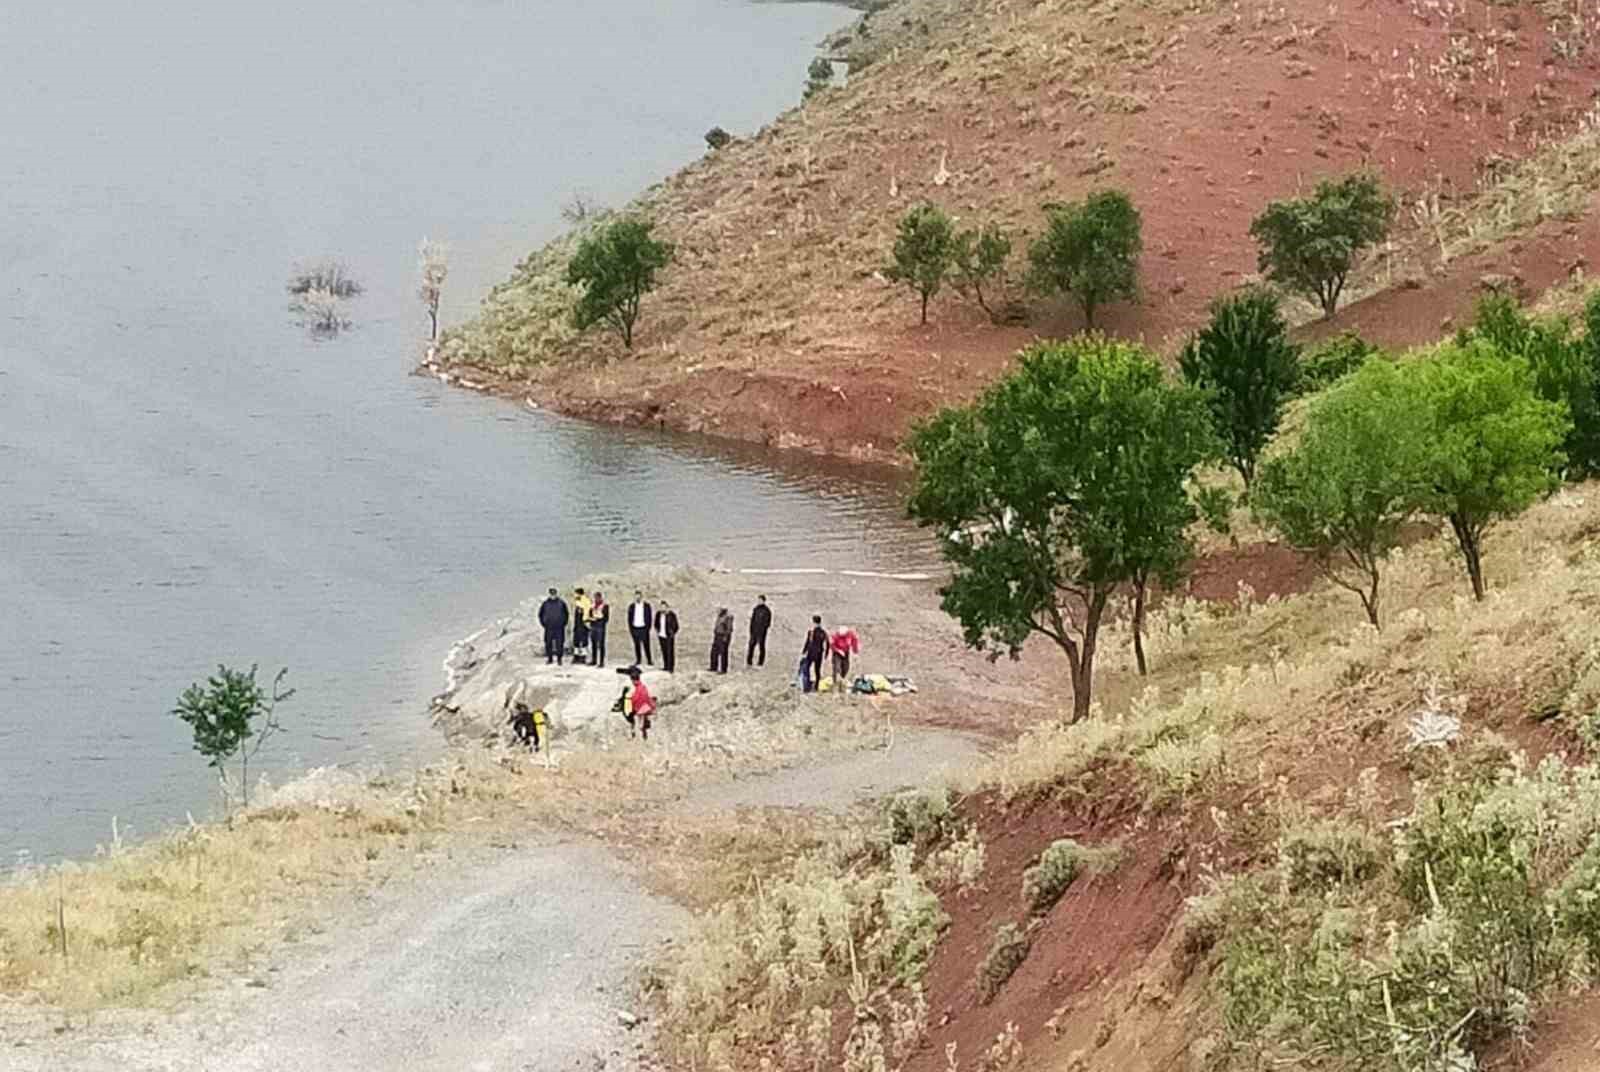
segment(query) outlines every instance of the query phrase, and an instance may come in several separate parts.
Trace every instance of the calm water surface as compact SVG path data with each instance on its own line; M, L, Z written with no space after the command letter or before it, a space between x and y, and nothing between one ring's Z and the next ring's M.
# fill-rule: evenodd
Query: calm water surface
M301 694L283 714L292 734L273 745L280 771L314 763L418 760L438 748L421 713L450 642L546 583L637 560L721 560L731 564L922 564L925 544L882 537L900 523L892 486L866 473L564 422L407 376L423 320L413 294L415 246L424 233L452 243L445 319L458 317L523 254L557 229L559 205L576 190L613 204L701 151L700 135L713 124L748 133L798 97L811 45L850 16L838 7L717 0L457 0L437 3L170 0L150 6L82 0L69 5L0 5L0 406L0 870L13 860L85 853L108 838L113 814L138 837L208 806L214 786L169 708L177 692L217 663L288 665ZM309 340L284 311L283 279L294 260L337 254L366 285L353 332L329 343Z

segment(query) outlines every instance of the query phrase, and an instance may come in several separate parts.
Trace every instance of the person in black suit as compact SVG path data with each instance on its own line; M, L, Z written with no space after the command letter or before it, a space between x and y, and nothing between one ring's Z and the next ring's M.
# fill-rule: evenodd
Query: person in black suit
M541 605L537 616L544 635L544 651L547 663L562 664L564 655L566 631L569 620L569 610L565 602L560 599L556 588L550 588L548 597Z
M766 638L772 622L772 613L765 594L758 596L758 601L751 614L747 655L747 667L753 665L764 666L766 651Z
M675 672L675 643L679 628L679 618L664 599L655 612L655 631L663 659L662 668L669 673Z
M651 604L645 601L641 592L636 590L633 602L627 607L627 620L635 651L634 660L635 664L653 665L650 640L651 628L654 623L654 612Z

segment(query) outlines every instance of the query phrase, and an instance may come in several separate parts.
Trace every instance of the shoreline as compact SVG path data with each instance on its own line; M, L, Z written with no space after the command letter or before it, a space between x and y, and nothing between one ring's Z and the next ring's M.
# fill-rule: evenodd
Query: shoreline
M729 422L733 412L695 413L680 405L660 403L647 388L640 396L618 394L605 398L571 393L536 377L518 378L471 364L444 365L427 357L412 369L413 376L436 379L443 385L507 401L535 412L546 412L599 426L643 428L696 437L708 442L751 446L906 472L911 464L896 438L886 445L882 437L846 436L830 438L807 435L786 426L759 422ZM848 397L841 386L817 382L806 385L808 389L828 395ZM581 371L556 365L543 371L552 376ZM791 391L794 385L768 379L771 390Z
M617 810L658 809L688 792L737 794L733 785L778 771L838 766L849 755L928 735L998 742L1039 713L1042 659L995 665L961 647L958 628L941 614L924 574L889 576L872 571L738 573L656 568L599 576L617 596L614 624L632 586L666 597L683 616L678 675L647 672L662 709L648 746L630 740L621 719L608 714L619 685L612 668L567 667L551 676L518 611L473 633L502 643L456 681L455 695L488 698L481 722L461 728L436 761L414 769L315 768L258 796L254 805L222 821L181 826L86 861L63 862L7 877L6 911L0 912L0 1010L81 1012L142 1008L211 993L206 976L257 972L258 956L288 945L344 899L419 874L473 845L547 836L610 839ZM802 695L791 683L803 628L813 613L861 632L864 648L853 673L909 674L920 687L915 697ZM525 682L535 689L554 685L554 759L486 741L508 737L496 700L506 683ZM748 598L768 593L775 615L764 669L744 667ZM738 623L730 674L716 676L705 669L711 616L720 604L732 607ZM66 921L72 958L65 961L37 919L54 918L58 905ZM613 627L612 664L620 663L627 632ZM589 705L585 717L561 717L561 704Z

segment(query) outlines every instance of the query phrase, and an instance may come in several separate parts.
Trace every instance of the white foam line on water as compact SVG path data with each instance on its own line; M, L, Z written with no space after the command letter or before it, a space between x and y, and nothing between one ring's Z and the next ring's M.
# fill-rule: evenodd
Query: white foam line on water
M890 573L875 571L847 570L840 570L840 574L846 576L897 580L902 581L925 581L933 579L931 574L916 572L908 572Z
M819 575L828 573L828 570L821 568L741 568L737 571L742 574L753 575L787 575L796 574Z
M931 574L919 572L885 572L866 570L843 570L833 571L823 568L764 568L742 567L735 572L745 575L825 575L836 573L841 576L904 581L926 581L934 579Z

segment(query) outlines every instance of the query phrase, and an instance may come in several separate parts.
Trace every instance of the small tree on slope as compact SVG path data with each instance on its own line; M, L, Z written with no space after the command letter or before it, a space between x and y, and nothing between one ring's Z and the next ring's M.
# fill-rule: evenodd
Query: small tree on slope
M951 265L956 275L956 287L964 293L969 293L992 321L997 321L1000 314L996 299L1003 295L1006 267L1012 251L1012 241L997 223L991 223L981 228L969 228L958 232L953 241Z
M631 349L642 297L656 287L656 275L672 261L674 250L670 243L653 238L653 223L633 217L624 217L602 225L582 239L566 270L567 284L583 288L572 314L574 326L581 331L601 322L617 331L626 349Z
M1074 690L1073 721L1090 713L1097 638L1108 602L1119 587L1163 567L1195 514L1183 499L1188 471L1211 448L1200 399L1192 391L1166 383L1159 366L1143 348L1086 335L1066 343L1041 344L1022 353L1018 368L969 406L946 409L914 431L910 442L917 473L908 513L938 532L954 574L941 592L943 609L961 622L968 645L1016 657L1031 634L1045 635L1067 654Z
M1267 278L1287 288L1316 298L1327 319L1334 315L1348 275L1361 251L1385 238L1395 205L1372 174L1356 173L1340 179L1320 181L1311 196L1272 202L1251 224L1250 232L1261 246L1257 265Z
M1564 461L1561 446L1571 425L1564 404L1538 398L1528 364L1482 341L1441 345L1431 356L1403 366L1425 416L1422 509L1447 520L1456 538L1476 600L1485 597L1481 559L1483 534L1498 520L1516 516L1558 485L1558 473Z
M1311 556L1332 582L1357 594L1373 627L1380 627L1380 577L1382 566L1399 542L1403 526L1419 510L1426 415L1400 368L1386 362L1369 362L1311 404L1300 439L1291 450L1266 462L1250 498L1253 511L1297 549Z
M1569 478L1586 478L1600 473L1600 338L1592 322L1586 337L1575 336L1571 323L1564 317L1536 318L1528 315L1513 298L1495 294L1480 301L1472 325L1458 333L1457 341L1464 344L1479 338L1506 354L1522 358L1530 366L1536 391L1543 399L1566 404L1572 427L1563 446ZM1600 311L1599 292L1589 300L1589 315Z
M949 217L935 205L924 203L911 208L900 221L892 253L893 259L883 272L890 281L906 283L921 298L921 323L926 325L928 302L939 290L951 266L954 244L953 228Z
M1241 476L1247 489L1252 485L1258 457L1277 429L1284 407L1297 390L1301 377L1298 348L1288 340L1288 327L1279 309L1277 298L1268 290L1254 289L1213 302L1209 323L1190 340L1178 358L1184 381L1207 392L1215 428L1230 464Z
M1141 215L1124 192L1109 190L1094 193L1081 202L1047 207L1047 230L1029 246L1029 285L1043 295L1066 293L1075 297L1083 309L1086 326L1092 330L1096 310L1104 303L1119 299L1133 300L1137 295L1138 258L1142 249Z

